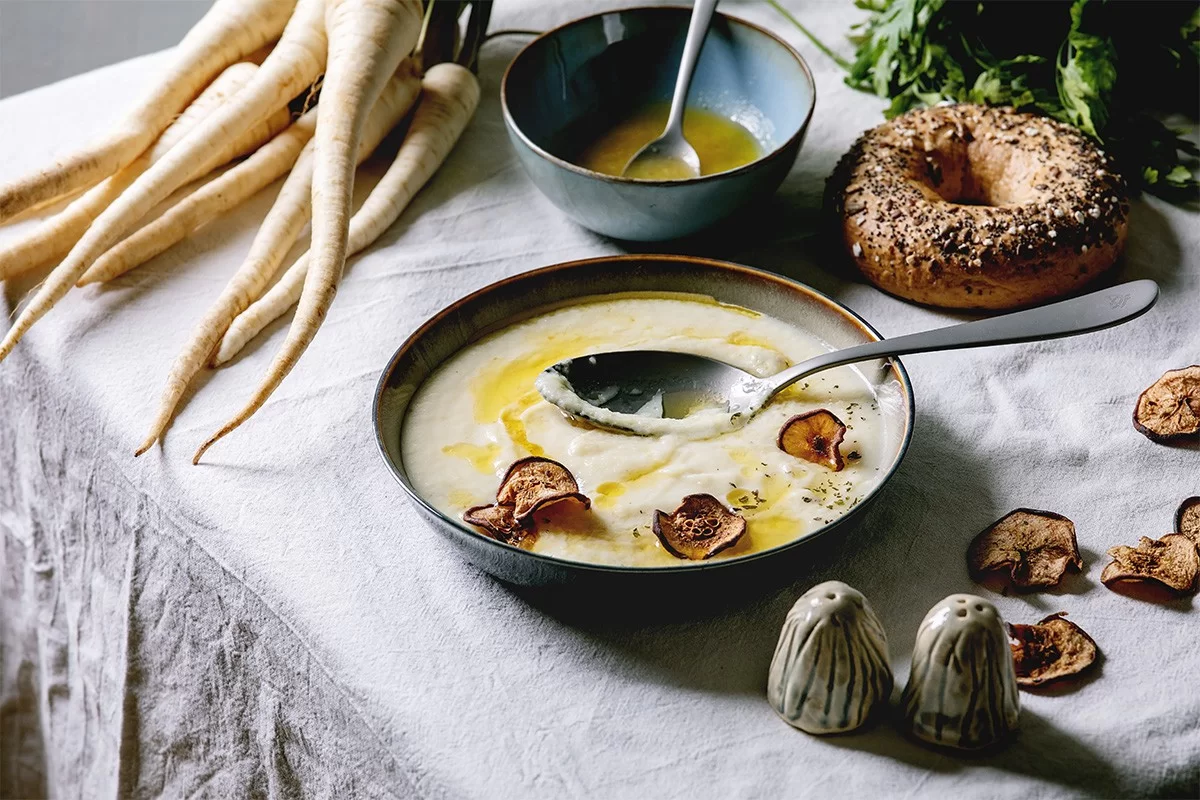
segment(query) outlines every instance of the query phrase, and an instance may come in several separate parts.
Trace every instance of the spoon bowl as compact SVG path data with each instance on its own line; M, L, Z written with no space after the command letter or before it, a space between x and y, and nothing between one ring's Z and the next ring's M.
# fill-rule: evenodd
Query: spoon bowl
M682 419L703 409L727 410L729 398L743 382L759 379L727 363L690 353L650 350L600 353L564 361L549 368L547 372L566 380L574 393L588 405L620 414L632 414L651 418ZM572 416L596 423L597 416L577 409L569 412Z
M622 175L627 178L657 180L677 180L698 177L701 173L701 163L698 154L683 135L681 131L670 130L648 144L635 154L624 168Z

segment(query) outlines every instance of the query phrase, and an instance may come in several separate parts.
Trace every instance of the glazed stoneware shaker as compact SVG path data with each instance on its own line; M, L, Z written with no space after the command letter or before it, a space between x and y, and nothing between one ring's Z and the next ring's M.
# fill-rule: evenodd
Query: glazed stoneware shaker
M879 707L886 706L893 687L893 675L889 664L886 635L877 616L860 592L840 581L828 581L815 586L799 598L787 615L770 668L767 693L771 706L788 723L810 734L829 734L847 732L862 727Z
M913 735L929 743L950 748L976 750L1001 742L1017 729L1019 700L1012 655L1004 623L994 606L982 598L968 594L954 594L944 599L930 610L919 627L915 642L910 676L902 698L905 721Z

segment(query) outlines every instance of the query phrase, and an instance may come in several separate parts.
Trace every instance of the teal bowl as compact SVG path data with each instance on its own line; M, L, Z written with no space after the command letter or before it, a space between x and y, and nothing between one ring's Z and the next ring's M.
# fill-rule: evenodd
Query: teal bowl
M647 181L608 176L571 163L594 136L646 103L670 100L691 9L671 7L640 7L591 15L547 32L528 44L509 65L501 85L502 108L509 136L531 180L562 211L587 228L615 238L640 241L666 240L700 231L753 200L771 195L794 165L815 106L815 84L807 64L796 50L763 28L719 13L715 15L690 90L688 103L739 121L757 138L764 154L746 166L693 179L666 181Z

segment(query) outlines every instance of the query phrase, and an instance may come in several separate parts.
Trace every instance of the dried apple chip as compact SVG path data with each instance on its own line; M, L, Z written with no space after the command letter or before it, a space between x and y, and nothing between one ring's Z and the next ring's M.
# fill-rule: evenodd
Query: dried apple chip
M1193 496L1184 500L1177 510L1175 518L1175 528L1176 532L1190 539L1200 549L1200 496Z
M490 535L498 540L509 544L518 545L534 534L532 526L516 519L511 505L486 505L470 508L463 512L462 519L468 523L481 528Z
M1083 567L1072 520L1052 512L1021 508L1007 514L975 537L968 550L968 566L972 579L979 582L991 574L1007 572L1013 586L1020 588L1050 587L1059 583L1068 568L1078 571Z
M1097 648L1093 639L1074 623L1064 618L1066 612L1059 612L1043 619L1035 625L1007 624L1018 686L1034 687L1082 672L1094 663L1097 655Z
M731 546L744 534L746 527L745 519L729 510L710 494L693 494L685 497L679 506L669 515L656 509L653 526L654 532L668 552L679 558L694 560L706 559Z
M1142 536L1136 548L1121 545L1110 548L1107 553L1114 560L1105 567L1101 575L1101 581L1107 586L1123 582L1156 582L1179 594L1194 593L1197 575L1200 570L1200 556L1194 543L1184 535L1168 534L1157 540Z
M515 518L519 521L527 520L541 507L566 499L574 499L584 504L585 508L590 507L590 499L579 491L578 485L572 473L560 463L543 457L532 456L517 460L511 465L502 480L497 493L497 504L512 506Z
M1200 433L1200 364L1168 371L1138 397L1133 415L1134 427L1152 440L1161 442Z
M846 427L838 417L824 408L794 416L788 420L780 430L777 441L778 448L794 457L829 467L833 472L844 469L844 460L839 447L844 438Z

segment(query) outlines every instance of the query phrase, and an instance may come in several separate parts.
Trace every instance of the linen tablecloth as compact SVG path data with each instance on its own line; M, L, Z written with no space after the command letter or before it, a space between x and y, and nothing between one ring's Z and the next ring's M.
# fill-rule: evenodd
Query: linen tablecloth
M1200 621L1191 598L1156 605L1114 594L1097 581L1107 547L1169 532L1176 503L1200 490L1200 450L1151 444L1129 422L1134 397L1165 370L1200 361L1200 229L1196 214L1147 197L1134 203L1129 247L1118 277L1159 280L1163 298L1147 316L1121 328L1065 341L907 358L918 406L913 446L898 473L860 525L811 557L789 586L689 618L642 612L610 618L507 588L463 562L416 516L376 454L368 409L379 369L404 337L445 304L500 277L558 261L621 251L621 245L584 231L555 210L525 178L505 138L498 99L498 78L522 41L512 36L485 46L480 111L446 165L378 245L352 261L329 318L299 365L255 418L193 468L189 455L246 397L283 338L280 324L233 366L205 377L158 448L134 460L171 360L244 254L275 189L108 288L72 291L0 367L0 529L3 533L0 698L0 793L6 796L708 797L1195 795L1200 789ZM839 578L867 593L887 628L899 684L904 681L916 627L928 607L950 592L974 591L963 556L971 536L1018 505L1055 510L1074 519L1087 568L1061 592L1006 597L986 593L1010 621L1029 622L1063 609L1096 639L1104 657L1091 677L1062 692L1022 693L1021 734L992 756L964 758L924 749L885 724L861 734L819 740L787 727L765 703L765 674L784 613L802 591L821 579ZM842 301L891 336L959 320L891 298L825 264L813 242L823 178L859 132L880 122L883 101L846 89L836 68L763 3L726 3L722 9L779 31L809 58L818 83L816 117L796 167L774 198L705 236L655 247L736 260L800 279ZM162 53L92 73L0 102L0 180L12 177L106 126L163 68ZM502 0L492 27L542 29L598 8L594 3ZM846 3L792 3L793 10L827 41L847 50L842 35L859 14ZM4 311L11 312L32 280L4 286Z

